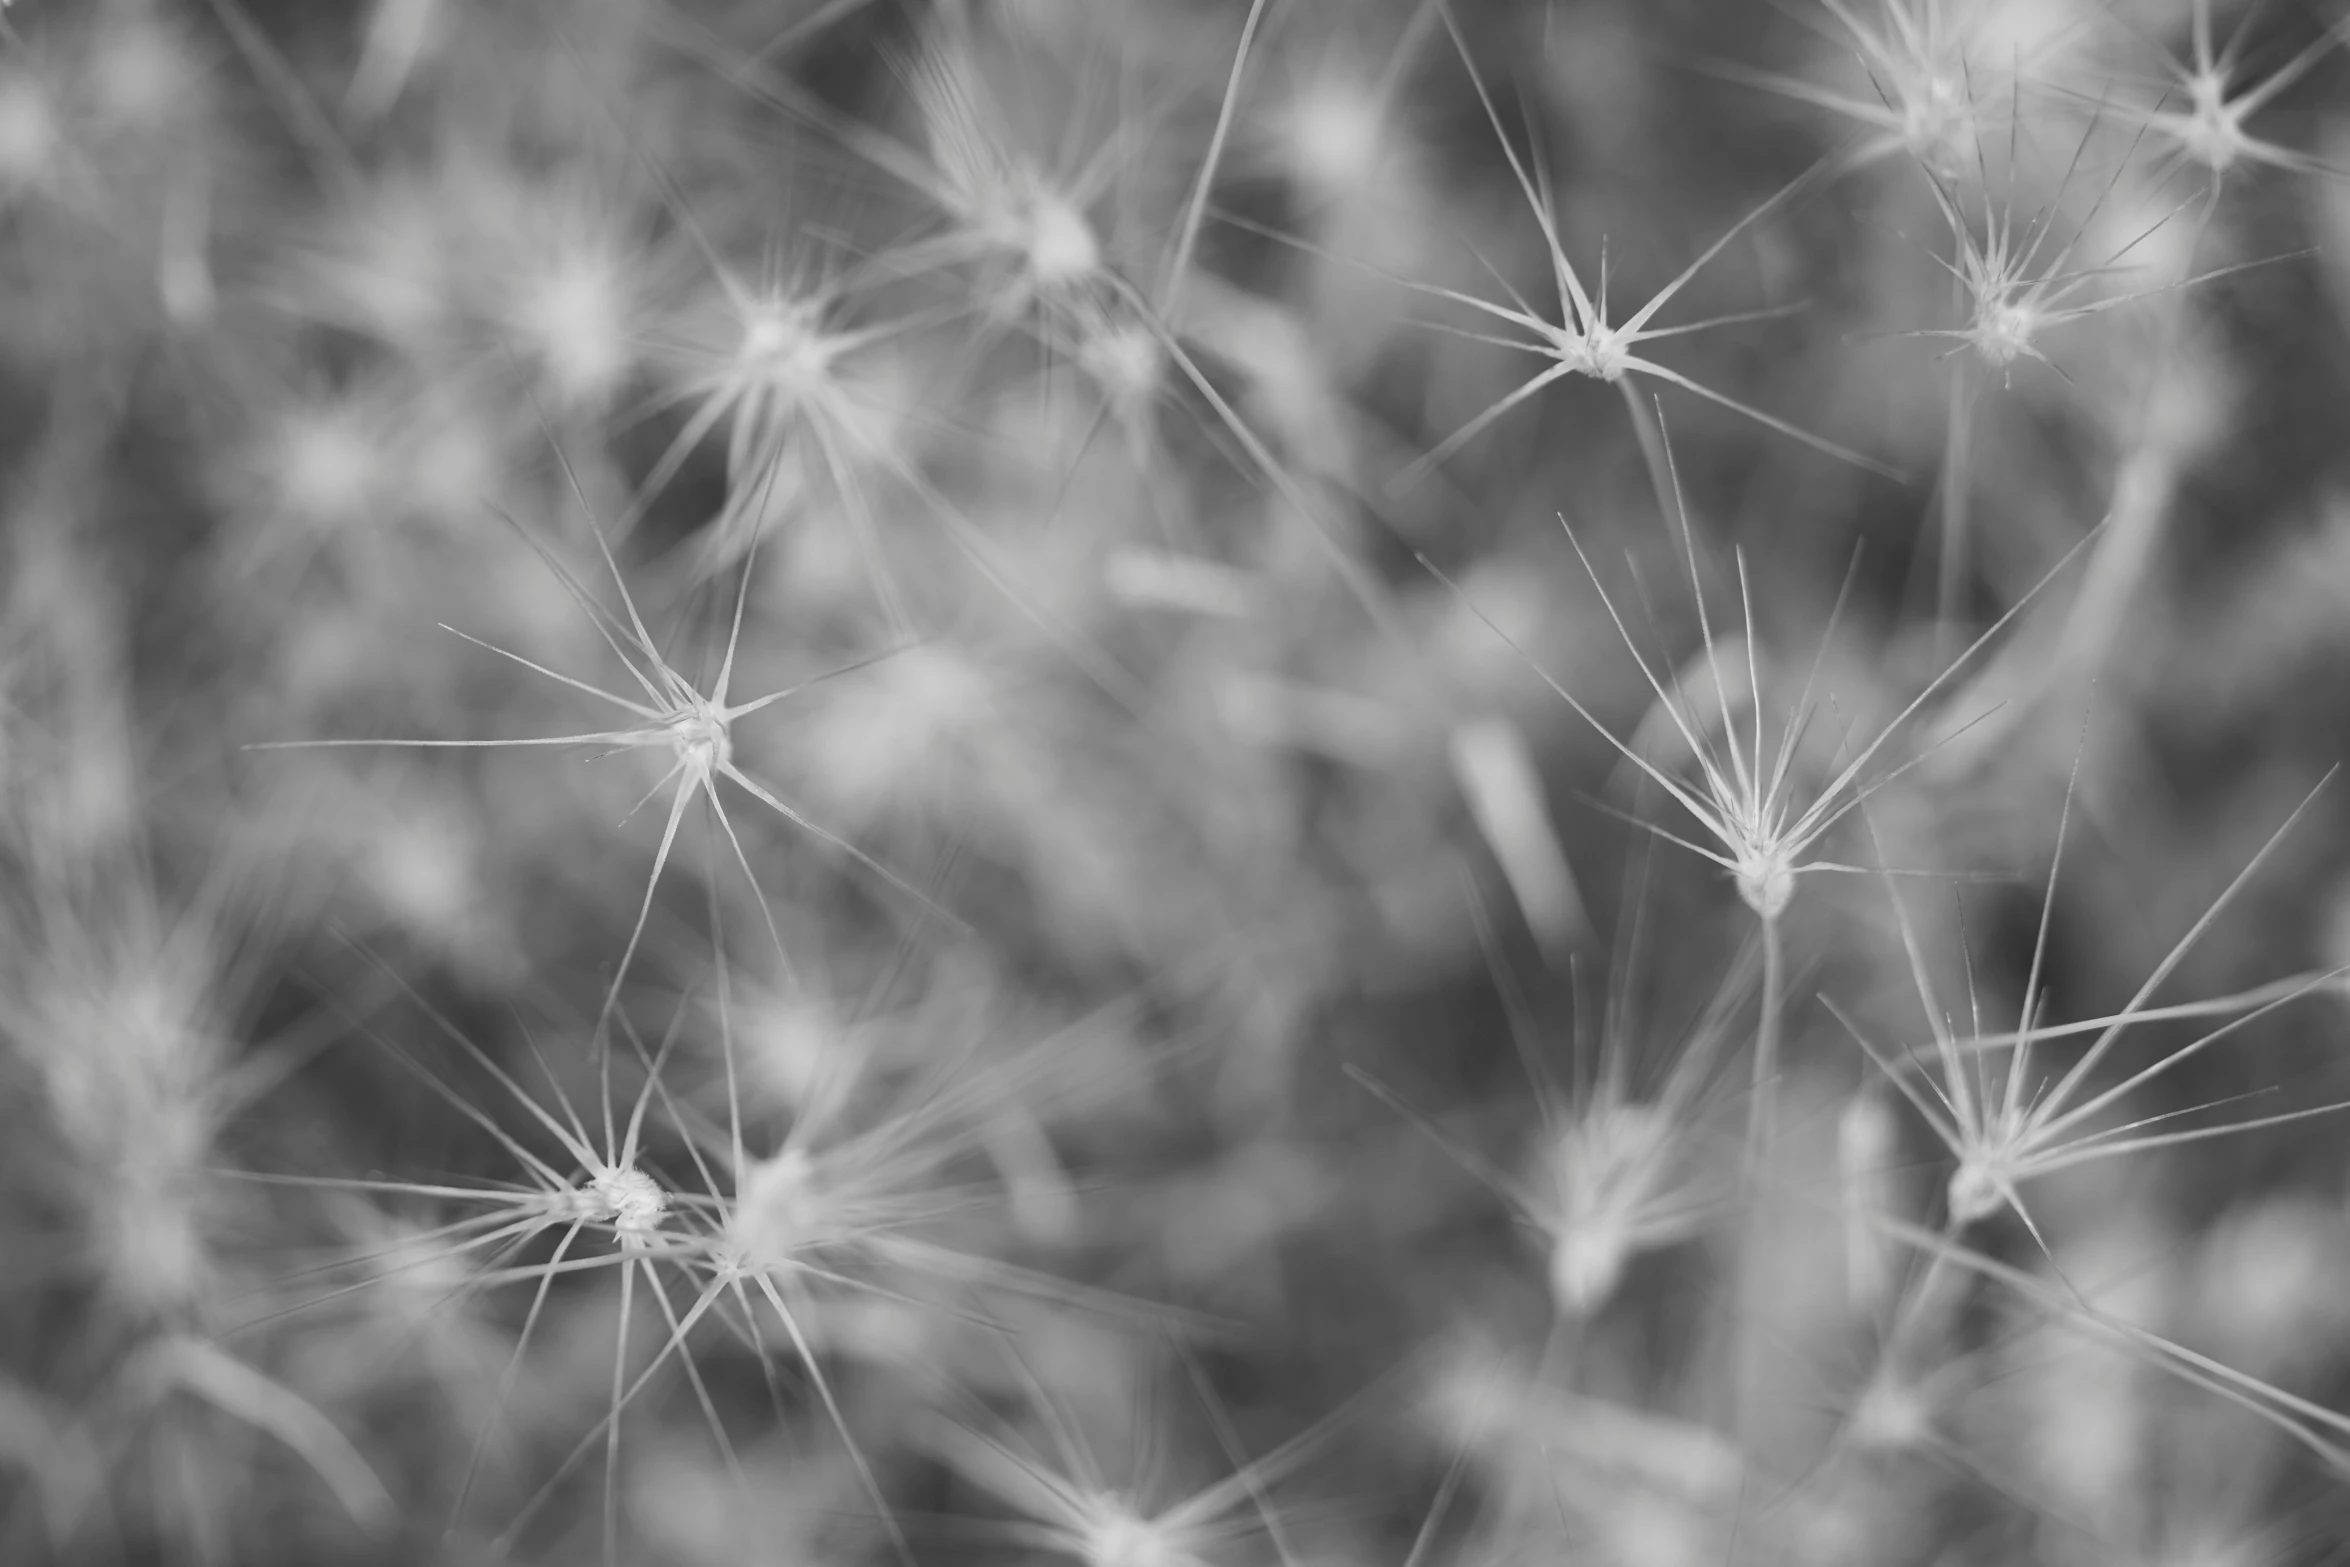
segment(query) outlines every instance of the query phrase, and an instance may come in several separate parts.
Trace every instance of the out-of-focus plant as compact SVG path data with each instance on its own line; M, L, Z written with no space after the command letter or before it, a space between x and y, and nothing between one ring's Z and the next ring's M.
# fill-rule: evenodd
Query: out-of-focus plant
M1593 1562L2301 1561L2342 1529L2342 1104L2341 716L2342 111L2350 17L2226 0L1101 0L14 1L0 23L0 1558L38 1562L1069 1560L1096 1567Z

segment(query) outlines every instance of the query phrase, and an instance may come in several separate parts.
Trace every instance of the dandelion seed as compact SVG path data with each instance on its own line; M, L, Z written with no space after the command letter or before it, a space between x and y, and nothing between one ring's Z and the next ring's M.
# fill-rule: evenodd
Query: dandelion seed
M1324 42L1306 62L1291 67L1285 87L1256 134L1259 158L1287 175L1312 200L1333 210L1322 216L1377 243L1412 243L1397 231L1414 225L1396 219L1419 216L1424 194L1410 144L1399 123L1397 100L1413 59L1437 19L1439 0L1418 0L1381 51L1383 59L1373 58L1369 41L1358 36Z
M906 71L927 145L929 168L918 172L918 184L962 228L964 245L975 257L992 255L1008 261L1013 269L999 307L1014 315L1034 301L1048 307L1097 279L1107 261L1104 246L1087 210L1104 193L1129 151L1122 136L1114 136L1076 168L1060 176L1024 151L982 75L973 39L951 24L937 29Z
M1683 1238L1692 1227L1687 1200L1670 1189L1679 1133L1657 1107L1628 1104L1602 1108L1577 1118L1559 1136L1551 1149L1548 1174L1555 1207L1549 1278L1554 1300L1570 1315L1584 1318L1613 1296L1629 1259Z
M634 1167L612 1167L596 1171L587 1187L580 1190L574 1212L582 1221L608 1223L624 1249L644 1249L657 1235L669 1201L667 1192L649 1175Z
M742 1127L739 1090L729 1075L728 1124L713 1130L681 1110L677 1116L698 1145L707 1192L682 1196L677 1205L702 1239L695 1257L711 1278L689 1321L725 1297L746 1308L754 1291L788 1315L807 1316L818 1285L888 1294L891 1274L927 1275L941 1282L965 1282L990 1275L987 1263L927 1237L939 1222L969 1209L978 1194L953 1168L990 1142L990 1127L1008 1104L1039 1115L1048 1096L1068 1094L1066 1050L1109 1019L1093 1018L1003 1067L978 1073L943 1064L903 1089L894 1108L872 1115L860 1106L861 1057L811 1075L811 1093L771 1154L750 1153ZM729 1060L735 1053L730 1012L725 1019Z
M1946 1205L1953 1233L2011 1209L2039 1236L2022 1194L2030 1181L2082 1165L2337 1113L2344 1105L2324 1105L2233 1121L2168 1130L2176 1120L2211 1106L2139 1115L2119 1125L2098 1127L2099 1120L2158 1079L2267 1014L2317 991L2333 974L2297 985L2100 1090L2090 1088L2089 1077L2140 1017L2156 990L2169 978L2315 801L2313 790L2163 959L2121 1012L2103 1021L2092 1044L2071 1067L2053 1076L2035 1072L2035 1047L2044 1041L2042 976L2058 878L2052 867L2015 1036L1999 1050L1971 1049L1938 1004L1915 929L1897 889L1887 884L1913 975L1934 1036L1938 1081L1913 1072L1882 1054L1847 1018L1845 1024L1949 1150L1956 1163L1946 1187ZM2065 830L2060 822L2055 856L2060 864ZM2004 1069L1994 1078L1992 1057L2005 1056ZM1975 1035L1983 1032L1970 993Z
M943 1071L908 1097L907 1106L851 1131L841 1129L851 1079L833 1077L822 1100L801 1112L771 1154L752 1154L745 1136L728 1035L727 1125L715 1128L673 1101L655 1069L647 1084L686 1135L703 1191L666 1193L666 1208L680 1226L680 1242L661 1254L696 1285L696 1295L681 1312L647 1262L645 1280L669 1331L649 1363L629 1379L616 1363L609 1408L505 1533L510 1539L553 1494L555 1485L601 1438L610 1474L621 1415L673 1358L699 1383L685 1345L697 1326L714 1316L766 1364L774 1355L771 1324L779 1325L794 1357L806 1371L895 1547L906 1549L873 1465L843 1411L818 1347L819 1312L831 1298L843 1294L904 1303L901 1280L956 1287L995 1286L1052 1299L1103 1301L1080 1291L929 1238L948 1219L969 1212L975 1194L950 1172L974 1144L974 1118L1002 1088L977 1078L954 1081ZM618 1193L648 1213L649 1195L641 1187ZM722 1446L725 1433L705 1400L705 1412ZM1035 1070L1054 1059L1047 1049L1025 1064ZM1043 1083L1023 1072L1020 1085L1034 1091Z
M842 118L786 82L762 75L757 90L780 109L838 135L866 159L929 199L958 223L955 230L936 242L903 247L886 258L898 269L915 274L991 261L1012 263L1006 275L981 280L991 313L1001 319L1035 310L1045 323L1039 335L1050 347L1083 341L1092 330L1145 329L1247 459L1310 528L1335 572L1376 623L1402 639L1385 586L1354 557L1266 441L1239 414L1177 328L1190 319L1181 306L1250 54L1270 0L1251 0L1212 137L1154 290L1134 282L1113 265L1095 230L1092 245L1076 240L1076 223L1145 140L1141 133L1165 108L1139 113L1064 175L1045 173L1046 164L1018 147L980 76L962 11L945 12L940 32L905 71L933 144L927 154ZM1147 706L1123 671L1069 637L1006 584L983 537L917 476L901 470L897 476L921 492L992 582L1085 664L1088 675L1113 696L1137 708ZM744 74L722 58L711 64L746 86ZM1052 288L1037 288L1039 252ZM1079 268L1098 251L1098 264Z
M1738 562L1749 725L1743 740L1728 719L1733 698L1706 601L1672 452L1659 420L1663 489L1696 602L1705 669L1726 721L1720 742L1642 653L1563 513L1560 522L1647 685L1698 769L1698 780L1687 782L1617 735L1552 676L1528 659L1542 680L1639 773L1662 789L1702 830L1695 838L1643 820L1642 829L1722 867L1760 926L1763 951L1762 993L1754 1054L1748 1147L1749 1171L1759 1169L1772 1141L1774 1091L1784 992L1783 921L1801 876L1859 873L1852 864L1812 857L1821 841L1872 794L1918 762L1917 756L1872 776L1877 760L1915 715L2070 562L2069 555L1866 741L1849 750L1849 759L1803 804L1797 764L1827 646L1824 639L1773 755L1766 756L1760 664L1743 555ZM1424 555L1422 566L1451 586Z
M1670 520L1698 607L1703 666L1723 713L1725 735L1718 740L1679 682L1670 682L1640 649L1572 526L1561 516L1562 527L1661 711L1699 773L1694 783L1685 781L1604 723L1552 676L1535 666L1535 672L1630 765L1684 809L1703 831L1698 840L1652 825L1645 829L1720 866L1767 931L1775 928L1792 901L1799 877L1820 873L1857 873L1859 867L1812 857L1819 843L1872 793L1912 763L1899 764L1882 777L1871 777L1876 762L1910 721L2070 561L2070 554L1867 740L1849 748L1849 759L1807 800L1800 798L1800 744L1812 720L1825 641L1775 747L1766 746L1761 694L1764 682L1743 555L1738 564L1746 692L1733 693L1723 652L1733 644L1717 636L1697 569L1694 540L1682 502L1668 442L1665 449ZM1741 705L1748 716L1747 735L1737 735L1733 709ZM1449 580L1422 556L1422 565L1449 586Z
M561 1272L604 1266L604 1259L566 1259L581 1232L598 1229L611 1235L623 1264L659 1241L673 1195L639 1165L647 1111L657 1092L659 1058L650 1064L647 1080L623 1122L616 1123L607 1098L600 1143L564 1093L534 1039L529 1047L556 1094L551 1110L447 1017L393 976L441 1035L488 1077L538 1131L553 1139L570 1163L570 1170L532 1151L518 1136L399 1046L362 1025L358 1031L388 1054L430 1093L491 1138L519 1166L529 1185L470 1188L463 1185L331 1180L297 1176L257 1177L270 1182L414 1197L468 1208L471 1216L429 1233L421 1245L439 1247L441 1257L482 1251L510 1259L551 1230L565 1233L552 1263L522 1264L478 1277L478 1283L542 1282ZM664 1042L663 1059L675 1037Z
M2014 365L2026 358L2054 366L2039 344L2052 329L2131 303L2196 286L2267 262L2238 263L2149 288L2086 299L2087 292L2119 272L2126 257L2167 225L2177 212L2166 212L2099 264L2075 265L2077 254L2126 171L2120 171L2098 196L2066 242L2047 252L2055 226L2052 212L2044 210L2018 229L2012 197L1996 212L1985 189L1979 235L1955 190L1938 180L1932 188L1956 248L1955 261L1935 260L1961 286L1971 317L1963 328L1916 331L1902 335L1953 340L1967 350L2011 382ZM2057 194L2060 201L2096 127L2084 135Z
M1509 138L1483 80L1470 65L1470 77L1515 178L1540 227L1549 256L1559 319L1552 323L1516 296L1506 305L1438 285L1408 284L1414 290L1473 310L1516 330L1516 337L1463 332L1463 336L1550 360L1551 364L1453 433L1406 471L1403 482L1415 482L1503 416L1557 382L1578 375L1620 387L1646 452L1652 447L1647 411L1631 381L1642 376L1681 388L1827 454L1872 471L1899 477L1885 466L1700 383L1646 356L1643 345L1730 324L1784 316L1788 309L1776 307L1667 326L1651 323L1731 242L1803 188L1811 176L1800 176L1749 212L1631 315L1612 321L1604 264L1597 290L1590 289L1567 255L1548 185L1532 176ZM1445 17L1465 65L1470 61L1467 46L1448 12ZM1664 478L1655 474L1662 505Z
M1265 1488L1305 1457L1321 1433L1312 1430L1252 1462L1241 1463L1231 1475L1170 1505L1155 1506L1142 1495L1111 1484L1082 1433L1039 1385L1030 1396L1052 1440L1049 1459L1013 1441L944 1421L931 1428L928 1445L961 1477L1018 1515L1002 1532L1013 1542L1093 1567L1210 1567L1228 1543L1262 1529L1287 1556L1281 1526ZM1220 1439L1229 1450L1233 1440L1219 1412L1209 1409Z
M2159 106L2146 114L2147 127L2173 144L2173 160L2198 165L2210 173L2214 199L2226 177L2241 167L2254 165L2347 179L2350 175L2312 156L2253 135L2245 123L2303 77L2342 41L2340 24L2332 26L2256 84L2240 84L2239 72L2256 6L2223 48L2214 47L2210 0L2192 0L2191 58L2184 61L2162 50L2173 77L2173 89L2185 95L2186 108Z
M947 215L955 227L939 242L911 247L896 263L909 270L978 264L984 308L999 323L1026 318L1032 333L1049 351L1073 358L1095 380L1141 461L1154 455L1148 420L1150 405L1166 393L1164 370L1171 365L1198 389L1252 458L1282 483L1272 459L1207 381L1174 330L1192 322L1183 305L1209 195L1234 119L1240 82L1267 0L1252 0L1214 130L1154 290L1139 287L1114 266L1108 240L1091 215L1146 145L1149 129L1173 104L1145 107L1104 136L1085 139L1081 99L1057 158L1034 153L1016 129L1011 108L989 82L977 40L960 18L943 22L905 71L927 147L919 154L862 131L851 135L865 155L909 184Z
M645 1065L646 1079L623 1123L612 1112L609 1053L602 1054L601 1138L593 1134L565 1094L534 1039L530 1052L555 1090L555 1109L549 1109L464 1032L394 975L393 980L422 1010L437 1031L459 1049L565 1155L571 1169L541 1156L490 1114L391 1042L357 1025L437 1098L497 1143L526 1177L522 1185L483 1186L289 1176L260 1177L274 1184L409 1197L460 1208L463 1216L424 1232L405 1248L415 1262L438 1264L483 1253L491 1264L466 1280L469 1289L519 1282L533 1285L532 1303L494 1391L458 1487L454 1508L461 1513L469 1499L497 1421L511 1396L556 1277L617 1267L621 1275L620 1324L613 1371L613 1414L596 1429L606 1448L606 1540L616 1527L620 1392L627 1380L627 1345L638 1277L658 1291L652 1263L675 1249L678 1239L665 1233L675 1195L641 1164L647 1112L660 1090L660 1073L678 1037L676 1023ZM583 1233L609 1234L616 1249L606 1256L574 1254ZM545 1261L518 1260L527 1248L552 1232L558 1238Z
M1635 1087L1622 972L1616 976L1594 1081L1571 1094L1561 1090L1541 1063L1523 1001L1502 970L1482 908L1472 903L1479 934L1509 1010L1511 1033L1542 1115L1542 1136L1525 1177L1513 1176L1437 1127L1378 1082L1351 1067L1348 1074L1418 1126L1470 1176L1503 1200L1544 1245L1545 1271L1555 1308L1569 1321L1586 1321L1611 1300L1633 1259L1687 1240L1722 1204L1696 1147L1732 1010L1742 998L1751 970L1734 970L1712 997L1659 1084Z
M1980 132L2002 90L2011 95L2015 87L1983 57L1980 35L1984 8L1945 0L1879 0L1872 18L1850 0L1821 0L1867 76L1867 93L1839 91L1801 78L1731 66L1712 66L1717 73L1828 111L1854 123L1866 134L1845 157L1845 168L1861 168L1904 152L1940 181L1961 181L1976 171Z
M678 228L690 239L719 289L717 305L685 320L674 351L678 369L663 401L696 405L614 527L621 537L631 531L704 438L725 426L727 502L704 538L701 569L712 574L748 559L779 517L806 510L822 482L850 520L879 601L893 628L904 634L911 625L893 572L885 557L868 487L875 471L916 494L945 521L956 541L1016 603L1019 597L991 566L986 541L922 475L908 451L912 399L897 366L873 364L871 351L934 320L926 314L851 329L836 322L853 280L811 281L803 267L750 281L726 261L669 175L647 158L643 160Z
M651 874L596 1026L600 1041L644 932L660 877L673 850L686 810L699 798L707 800L737 864L756 893L779 959L789 967L779 931L743 844L726 812L719 785L729 781L800 830L807 832L949 920L927 896L873 858L818 823L744 771L734 760L734 724L862 663L740 702L729 702L745 617L750 571L746 564L737 590L724 655L712 688L706 693L669 662L642 619L602 533L591 528L603 563L621 599L625 619L604 608L531 534L525 534L644 694L644 702L627 698L448 629L455 634L532 671L614 707L637 720L631 727L559 736L502 740L323 740L262 743L253 750L368 747L443 748L588 747L665 752L671 760L651 794L671 790L670 804Z
M845 331L829 324L839 302L836 290L777 284L752 289L722 270L723 313L688 351L673 397L697 406L652 471L619 531L626 532L705 436L722 425L726 428L727 505L712 528L711 565L718 568L740 560L777 510L789 510L808 470L795 454L800 437L811 443L838 490L853 501L859 491L853 474L871 459L862 440L870 421L841 372L852 357L899 329L891 327ZM870 526L862 505L856 507L861 533Z

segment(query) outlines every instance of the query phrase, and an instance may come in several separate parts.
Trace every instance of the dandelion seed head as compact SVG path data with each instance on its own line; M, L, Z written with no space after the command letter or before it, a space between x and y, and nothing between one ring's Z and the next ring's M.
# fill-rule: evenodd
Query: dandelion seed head
M2240 161L2251 144L2241 112L2227 100L2224 80L2214 72L2198 72L2186 82L2190 108L2175 124L2177 139L2188 156L2219 174L2228 171Z
M647 1245L657 1234L668 1205L668 1195L650 1175L630 1166L598 1171L583 1196L586 1216L611 1223L624 1247Z
M941 41L918 65L914 85L934 162L944 182L943 202L979 239L1019 260L1031 288L1043 294L1068 288L1094 277L1104 264L1100 240L1081 206L1055 186L1027 154L1017 150L974 61L965 53Z
M1927 64L1900 94L1903 143L1913 156L1939 178L1954 179L1964 175L1971 165L1975 144L1976 108L1964 77L1947 64Z
M2015 1177L2005 1153L1995 1149L1971 1150L1962 1156L1948 1183L1947 1201L1952 1222L1960 1226L1970 1225L1991 1217L2006 1206Z
M1601 322L1594 321L1581 331L1551 330L1552 353L1577 372L1611 384L1618 381L1628 372L1631 344L1628 335Z
M1658 1185L1675 1138L1672 1124L1661 1106L1616 1102L1579 1117L1560 1134L1553 1155L1554 1182L1561 1201L1568 1209L1595 1212L1618 1205L1626 1189L1644 1193Z
M1737 847L1733 877L1739 896L1760 919L1767 922L1779 919L1791 902L1795 888L1796 870L1791 846L1775 839L1755 839Z
M2033 341L2045 321L2044 313L2027 299L1995 294L1980 301L1970 336L1979 354L1994 367L2009 368L2019 359L2033 354Z
M1085 333L1079 344L1079 360L1115 406L1132 407L1148 404L1158 393L1166 364L1163 346L1147 327L1134 322L1106 322Z
M1873 1378L1855 1401L1849 1413L1849 1430L1854 1441L1868 1449L1887 1454L1917 1451L1932 1439L1934 1428L1933 1406L1923 1390L1908 1378L1883 1373Z
M1120 1499L1111 1496L1097 1503L1093 1517L1085 1523L1079 1550L1088 1567L1187 1567L1192 1558L1171 1537L1165 1524L1139 1516Z
M731 727L724 711L699 693L691 693L667 722L671 744L689 777L697 781L710 779L732 764L733 750Z
M805 395L817 389L831 372L837 348L835 342L820 329L821 305L812 299L771 293L745 302L736 357L748 372L775 389L791 395Z
M1551 1247L1548 1277L1554 1303L1571 1317L1584 1318L1604 1305L1618 1288L1633 1249L1633 1237L1616 1216L1600 1216L1601 1222L1582 1222L1562 1226Z
M1098 235L1082 210L1063 195L1041 187L1028 195L1015 244L1024 258L1032 283L1043 293L1066 289L1098 274L1103 264L1103 252Z

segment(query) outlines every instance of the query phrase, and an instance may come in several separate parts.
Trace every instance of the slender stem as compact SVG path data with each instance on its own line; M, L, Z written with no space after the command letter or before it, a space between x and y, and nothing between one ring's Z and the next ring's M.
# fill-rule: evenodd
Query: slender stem
M1584 1337L1585 1319L1554 1309L1534 1371L1533 1384L1538 1390L1567 1389L1574 1386L1576 1369Z
M612 1382L612 1415L606 1435L605 1480L603 1503L603 1559L607 1567L616 1564L620 1516L619 1480L620 1466L620 1417L625 1402L627 1353L636 1261L632 1256L621 1264L621 1299Z
M1888 1364L1914 1347L1914 1341L1929 1321L1929 1309L1936 1304L1936 1291L1949 1267L1947 1252L1937 1250L1929 1254L1926 1270L1913 1284L1897 1305L1893 1318L1882 1337L1879 1358L1881 1363ZM1966 1226L1953 1217L1945 1219L1941 1237L1954 1247L1962 1241Z
M1763 950L1762 998L1754 1053L1745 1166L1748 1187L1753 1187L1765 1168L1775 1130L1775 1092L1784 999L1784 949L1777 916L1761 918Z
M2094 676L2122 632L2128 609L2150 569L2183 470L2176 440L2162 428L2167 419L2160 403L2173 382L2191 303L2185 290L2178 291L2161 312L2153 367L2141 394L2134 441L2117 468L2112 498L2105 519L2106 535L2098 544L2064 629L2058 653L2059 672L2069 677ZM2190 271L2212 217L2218 192L2216 184L2201 209L2180 270Z
M2120 635L2129 605L2151 566L2179 477L2179 466L2168 445L2148 431L2118 465L2112 498L2105 520L2108 532L2092 557L2059 647L2059 669L2070 675L2094 674Z
M1972 569L1969 530L1971 495L1971 452L1974 435L1975 382L1963 357L1953 359L1944 457L1940 479L1940 548L1936 591L1935 668L1944 667Z
M1937 1290L1950 1266L1947 1252L1938 1249L1931 1254L1925 1272L1912 1281L1881 1336L1875 1355L1873 1375L1898 1374L1901 1361L1909 1355L1920 1332L1929 1321L1929 1310L1937 1304ZM1830 1463L1849 1457L1853 1424L1848 1410L1820 1467L1823 1472ZM1946 1222L1941 1237L1955 1246L1965 1228L1954 1222Z
M1632 377L1627 375L1617 380L1630 412L1635 432L1663 519L1671 526L1679 515L1677 491L1655 411L1645 402Z
M1170 265L1161 310L1170 323L1180 318L1180 294L1204 219L1206 206L1229 137L1250 52L1267 8L1267 0L1254 0L1245 21L1217 119L1202 166L1196 178L1186 216Z
M1744 1187L1752 1204L1738 1242L1736 1316L1730 1328L1730 1429L1744 1450L1753 1452L1751 1427L1759 1400L1766 1303L1763 1285L1767 1261L1772 1252L1761 1195L1768 1176L1768 1153L1775 1131L1775 1093L1784 984L1782 943L1777 916L1761 917L1764 956L1761 1010L1757 1027L1744 1166Z

